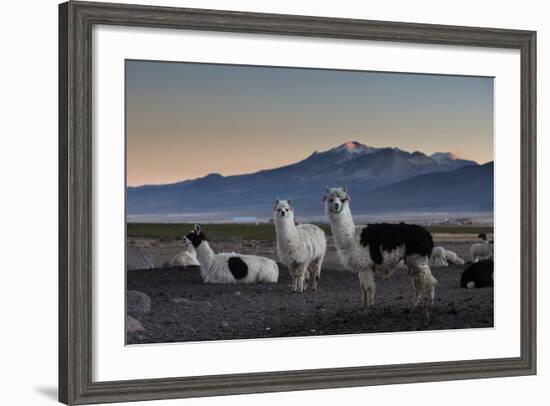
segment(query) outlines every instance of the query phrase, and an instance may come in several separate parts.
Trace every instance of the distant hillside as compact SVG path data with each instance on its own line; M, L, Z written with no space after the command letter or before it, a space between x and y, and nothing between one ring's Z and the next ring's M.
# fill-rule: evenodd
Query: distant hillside
M127 188L127 211L129 215L164 215L174 213L192 215L214 213L231 216L242 215L264 217L270 216L273 202L276 197L293 199L296 209L305 215L322 215L323 208L320 202L325 186L346 186L352 191L354 208L360 210L395 210L421 208L431 206L441 208L464 207L463 202L469 201L471 206L476 209L492 207L492 169L486 173L476 162L459 158L449 153L437 153L429 156L419 151L409 152L396 148L375 148L352 141L322 152L315 152L303 160L283 167L247 174L225 177L219 174L210 174L204 177L172 184L131 187ZM473 198L459 195L474 190L472 185L477 185L479 196ZM456 186L454 192L444 179L457 177L448 181ZM489 187L491 191L490 201L484 190Z
M494 202L494 164L491 162L483 165L464 167L453 171L441 172L417 176L370 192L360 191L349 191L360 199L354 198L354 208L367 211L385 211L389 209L396 211L400 210L415 211L421 210L430 211L492 211Z

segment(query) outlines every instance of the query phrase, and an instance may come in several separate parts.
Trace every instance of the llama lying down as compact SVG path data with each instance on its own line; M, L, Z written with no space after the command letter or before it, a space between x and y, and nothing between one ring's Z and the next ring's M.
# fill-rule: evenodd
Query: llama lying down
M455 252L445 249L445 257L448 263L452 263L458 265L464 265L465 261L456 254Z
M464 260L458 256L455 252L448 250L443 247L439 246L435 246L432 251L429 264L433 267L447 267L451 263L459 265L464 265Z
M470 251L473 262L477 262L481 260L488 259L493 259L493 242L487 240L487 235L484 233L477 235L481 242L472 244Z
M189 243L190 244L184 244L184 249L180 252L175 255L172 259L165 262L163 266L165 268L181 267L196 266L200 265L196 257L196 252L193 246Z
M463 272L461 276L461 287L470 289L475 288L491 287L494 286L494 262L490 259L486 259L469 265Z
M432 251L431 256L429 261L429 265L433 267L447 267L448 265L448 261L446 257L446 251L443 247L437 246L435 246Z
M297 226L295 223L294 212L290 204L290 200L277 200L274 209L274 222L276 230L277 242L277 251L279 260L287 266L293 279L293 291L301 293L311 284L312 290L316 290L320 279L321 269L326 250L326 240L324 232L317 226L310 224L302 224Z
M195 225L193 230L183 238L185 244L191 244L195 249L201 268L201 276L204 283L252 283L277 282L279 273L278 267L275 261L264 257L249 255L245 255L234 253L225 253L215 254L208 242L205 235L199 225Z
M355 226L350 209L350 198L345 188L327 188L324 198L326 213L329 219L336 247L342 264L353 271L358 273L362 292L363 304L370 305L374 304L375 291L374 272L384 275L391 275L403 262L411 275L415 292L414 305L419 303L425 292L431 303L434 304L436 280L432 274L428 262L434 245L431 234L423 227L403 223L397 224L371 224L364 226Z

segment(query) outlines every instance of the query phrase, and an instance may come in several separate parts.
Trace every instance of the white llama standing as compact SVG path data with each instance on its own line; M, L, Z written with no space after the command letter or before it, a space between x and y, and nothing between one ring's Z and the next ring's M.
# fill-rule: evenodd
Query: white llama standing
M287 266L293 279L293 291L301 293L311 284L312 289L316 291L320 278L322 264L326 251L326 240L325 235L322 229L312 224L295 225L294 211L290 204L290 200L277 200L274 209L274 222L276 230L277 246L278 259Z
M422 227L403 223L397 224L371 224L364 226L355 226L349 206L350 198L345 188L327 188L324 198L326 211L331 227L336 247L342 264L353 271L358 273L362 292L363 304L370 305L374 304L375 291L374 272L389 276L403 261L412 277L415 293L414 306L419 303L424 293L428 295L430 302L434 304L436 280L433 276L428 263L433 247L433 240L430 233Z
M196 252L200 267L201 277L205 283L274 283L278 281L279 270L276 262L268 258L251 255L245 255L234 253L225 253L215 254L207 240L199 225L195 225L193 230L183 238L185 244L192 244Z

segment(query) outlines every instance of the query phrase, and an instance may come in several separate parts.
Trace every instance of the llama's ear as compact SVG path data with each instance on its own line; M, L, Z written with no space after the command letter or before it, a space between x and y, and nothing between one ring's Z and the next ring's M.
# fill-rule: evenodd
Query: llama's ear
M287 202L290 206L291 202L291 199L287 199Z
M330 189L327 185L325 189L326 193L329 193L330 191Z
M347 187L343 187L342 189L344 193L347 193Z

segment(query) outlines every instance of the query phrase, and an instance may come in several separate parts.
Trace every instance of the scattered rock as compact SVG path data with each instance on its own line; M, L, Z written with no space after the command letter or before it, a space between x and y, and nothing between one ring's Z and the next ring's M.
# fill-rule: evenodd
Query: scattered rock
M149 296L144 293L138 291L132 290L127 291L127 312L135 314L141 314L148 313L151 309L151 300Z
M146 253L134 253L128 252L127 257L127 271L142 270L153 269L155 268L155 264L153 255Z
M171 300L175 303L182 303L186 305L190 305L194 303L196 303L195 302L189 299L185 298L175 298Z
M412 308L413 294L409 274L396 272L390 281L380 281L377 285L377 299L374 306L362 307L356 274L331 269L329 264L323 271L322 278L323 289L315 293L308 290L304 295L292 295L292 289L286 286L290 281L290 275L281 268L279 283L263 285L203 284L198 272L176 268L156 271L127 272L128 289L143 292L151 298L151 310L147 315L127 313L142 323L147 331L128 334L127 340L128 344L141 343L193 342L208 340L227 340L266 337L288 337L418 330L438 330L454 328L493 326L493 289L470 291L458 289L457 270L464 267L437 270L436 275L438 280L437 301L430 318L426 316L424 302L417 308ZM160 265L174 253L175 244L165 251L149 251L136 247L129 247L129 251L151 252ZM221 243L215 247L221 251L231 251L235 247ZM463 244L466 251L471 246L469 242ZM472 297L472 301L464 302L467 297ZM334 262L338 258L333 251Z
M130 316L127 316L126 323L126 331L129 333L145 331L145 329L139 320L136 319Z
M171 299L173 303L183 304L187 306L194 306L196 307L194 308L207 306L208 307L212 307L212 306L211 302L207 300L201 301L196 301L186 298L175 298Z

